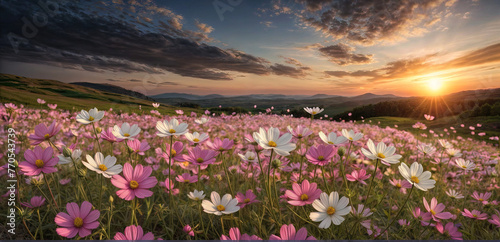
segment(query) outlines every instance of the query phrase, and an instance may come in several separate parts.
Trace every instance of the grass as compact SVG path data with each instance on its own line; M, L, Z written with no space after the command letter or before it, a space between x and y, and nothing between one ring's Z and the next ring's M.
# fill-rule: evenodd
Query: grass
M490 116L476 117L464 119L461 119L457 116L453 116L437 119L432 121L422 120L418 120L410 118L392 117L385 116L383 117L377 117L366 119L371 120L372 124L382 127L388 126L394 128L396 124L399 129L415 133L419 132L411 126L417 122L424 123L427 127L426 133L430 132L427 130L432 130L439 134L443 133L445 135L444 129L448 129L450 133L450 127L454 127L457 134L449 133L456 137L460 136L464 138L471 138L489 143L498 144L498 141L489 140L489 137L496 136L500 136L500 116ZM475 127L475 135L472 135L469 126ZM485 132L486 136L478 136L477 133ZM465 124L463 129L460 124ZM477 124L481 124L481 127L477 127Z

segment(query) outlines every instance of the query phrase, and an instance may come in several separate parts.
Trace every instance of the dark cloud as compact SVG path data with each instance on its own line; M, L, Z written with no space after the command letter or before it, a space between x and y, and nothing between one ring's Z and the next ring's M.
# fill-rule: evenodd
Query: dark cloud
M391 42L404 39L410 36L418 35L425 31L422 27L426 22L429 28L436 21L432 14L423 14L437 8L442 5L443 0L386 0L382 1L362 0L353 1L351 0L340 0L336 1L330 0L299 0L307 11L300 16L303 22L326 35L331 36L336 39L342 39L351 43L366 45L372 45L381 41L386 41ZM451 7L447 5L444 7Z
M344 65L361 64L368 64L373 62L373 55L356 54L351 52L355 49L353 48L341 43L324 47L318 49L321 54L329 58L329 61L344 66Z
M143 82L141 80L135 79L130 79L129 82Z
M271 69L274 74L277 75L290 76L288 77L298 78L303 77L307 75L306 71L311 69L308 67L296 67L288 66L280 64L275 64L270 66Z
M0 32L4 37L0 41L0 53L3 59L21 62L38 63L96 72L143 72L156 74L170 72L183 76L213 80L232 80L233 76L230 72L264 75L276 74L297 77L304 69L289 68L278 64L274 65L265 59L251 55L235 49L224 49L204 43L212 27L197 22L201 33L183 29L182 21L183 17L174 13L170 10L153 5L134 2L135 11L139 14L150 12L164 16L165 21L157 21L153 24L138 23L137 14L127 12L128 7L116 10L116 7L121 8L121 3L114 7L110 5L101 11L96 9L96 2L60 2L58 14L49 18L47 24L38 30L34 37L28 39L18 46L19 51L15 53L9 39L5 37L9 33L14 33L21 37L24 23L20 20L24 16L32 16L34 12L42 10L31 0L1 5L0 9L4 14L1 18L3 23ZM119 13L111 13L114 9Z
M111 79L106 79L107 81L116 82L120 82L120 80L114 79L113 79L109 78Z

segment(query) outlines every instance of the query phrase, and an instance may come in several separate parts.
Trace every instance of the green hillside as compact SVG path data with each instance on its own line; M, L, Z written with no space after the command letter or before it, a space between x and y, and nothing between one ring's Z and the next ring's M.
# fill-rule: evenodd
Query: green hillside
M69 110L89 109L95 107L99 109L106 110L110 108L124 112L135 112L140 113L139 105L142 105L142 112L148 112L153 109L152 105L152 101L140 99L125 95L102 91L82 86L65 83L59 81L43 79L36 79L7 74L0 74L0 102L5 103L11 102L17 104L22 104L28 107L38 108L42 107L48 109L46 105L41 105L37 103L37 98L41 98L49 104L57 104L59 108ZM158 110L163 114L174 114L176 109L181 109L187 112L193 111L199 113L203 110L199 109L187 108L180 108L162 104Z

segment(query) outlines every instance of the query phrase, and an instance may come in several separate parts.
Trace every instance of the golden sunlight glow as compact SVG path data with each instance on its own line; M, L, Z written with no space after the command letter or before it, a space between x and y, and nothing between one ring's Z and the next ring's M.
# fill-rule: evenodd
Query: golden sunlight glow
M428 86L430 89L430 90L435 92L439 90L442 86L442 81L439 79L430 79L428 82Z

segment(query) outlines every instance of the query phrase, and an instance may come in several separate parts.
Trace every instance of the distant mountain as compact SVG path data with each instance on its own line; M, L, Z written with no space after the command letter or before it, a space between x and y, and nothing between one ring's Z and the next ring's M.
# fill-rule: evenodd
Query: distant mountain
M151 101L155 101L154 99L147 96L141 93L129 90L115 85L109 84L104 84L85 82L74 82L70 84L72 84L91 88L98 90L112 93L121 94L133 97Z
M224 96L217 94L202 95L198 95L182 93L162 93L164 94L160 94L151 96L150 97L155 99L166 98L174 98L192 100L212 99L217 98L223 98Z

